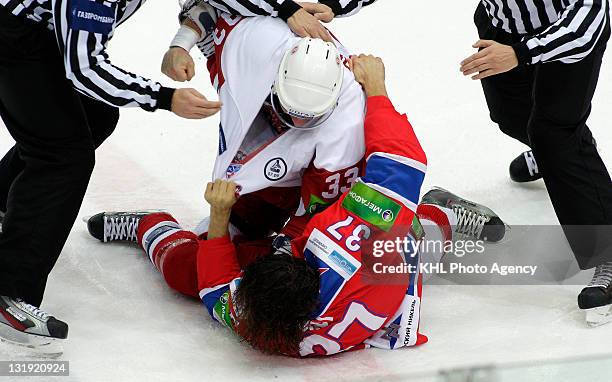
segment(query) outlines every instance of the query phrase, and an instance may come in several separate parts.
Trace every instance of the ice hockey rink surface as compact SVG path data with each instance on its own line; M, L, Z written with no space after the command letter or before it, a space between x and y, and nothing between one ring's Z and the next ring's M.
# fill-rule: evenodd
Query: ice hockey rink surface
M431 341L420 348L391 351L365 350L323 359L299 360L261 355L211 320L201 304L169 290L143 253L131 245L104 245L90 238L80 218L103 210L163 209L171 212L189 229L209 212L203 197L204 183L209 180L217 147L218 117L200 121L184 121L166 112L150 114L139 110L123 110L118 130L97 153L97 165L78 220L49 282L43 307L70 325L70 337L59 360L70 361L70 376L53 379L64 381L228 381L240 380L329 381L453 380L445 370L485 367L483 381L612 381L612 362L598 359L612 354L612 325L589 330L575 302L581 286L425 286L421 328ZM491 207L510 225L558 224L542 181L524 186L513 184L508 177L508 163L526 148L505 136L490 122L479 83L462 77L458 63L472 52L471 45L478 39L471 19L477 1L445 1L444 6L428 1L381 0L357 16L334 22L330 28L354 53L368 52L385 58L390 96L399 110L407 113L428 154L429 168L424 191L434 184ZM162 57L177 27L178 4L170 0L149 1L137 15L119 28L109 50L115 64L171 85L159 72ZM605 162L612 168L612 56L609 52L604 64L590 122ZM202 57L197 58L197 76L192 85L216 100ZM3 125L0 129L0 154L13 144ZM30 359L1 347L0 360ZM587 362L569 363L579 357Z

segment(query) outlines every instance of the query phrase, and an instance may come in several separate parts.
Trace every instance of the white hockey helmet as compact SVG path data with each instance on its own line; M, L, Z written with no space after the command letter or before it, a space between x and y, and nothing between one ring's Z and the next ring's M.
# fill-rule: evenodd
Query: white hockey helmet
M276 113L284 124L292 128L310 129L317 127L329 118L337 105L343 81L343 71L344 67L338 50L334 44L325 42L319 39L303 38L293 47L286 52L279 68L277 77L272 89L270 101ZM296 118L302 122L297 126L290 117Z

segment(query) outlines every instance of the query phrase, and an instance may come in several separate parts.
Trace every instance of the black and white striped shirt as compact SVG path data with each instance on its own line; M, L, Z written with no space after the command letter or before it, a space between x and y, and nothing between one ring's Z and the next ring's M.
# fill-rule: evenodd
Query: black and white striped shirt
M264 15L283 18L285 21L294 13L301 8L296 2L288 0L267 0L263 1L253 0L188 0L183 3L179 19L182 22L189 12L195 9L199 10L195 12L209 12L205 9L200 7L201 2L207 2L217 10L217 15L222 12L248 17L259 15ZM364 7L376 2L378 0L321 0L317 2L327 5L333 10L335 17L346 17L357 13ZM206 33L197 43L198 48L207 59L214 54L214 38L212 34Z
M211 5L229 14L247 16L252 16L265 15L279 17L286 20L301 8L295 1L291 0L205 0ZM324 4L330 7L334 13L336 17L341 17L350 16L360 11L360 9L371 4L378 0L313 0L316 2Z
M609 19L609 5L608 0L481 0L494 26L501 28L511 34L524 36L521 43L513 45L521 64L532 64L556 61L567 63L577 62L588 56L596 46L602 36L608 37L610 24Z
M63 55L66 75L78 91L93 98L117 107L140 107L148 111L153 111L159 108L170 110L173 89L162 87L159 83L128 72L112 64L106 52L107 43L112 37L116 27L132 16L146 0L0 0L0 5L16 16L24 17L38 23L42 23L55 32L59 47Z

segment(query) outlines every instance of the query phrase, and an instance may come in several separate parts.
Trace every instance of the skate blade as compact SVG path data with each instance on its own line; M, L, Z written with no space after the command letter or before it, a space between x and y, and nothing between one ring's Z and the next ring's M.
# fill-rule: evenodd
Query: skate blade
M6 349L11 356L35 357L40 358L57 358L63 354L63 341L58 339L30 334L21 332L6 325L0 325L0 349Z
M586 317L587 325L592 328L598 327L612 322L612 306L603 306L605 307L600 307L586 310Z

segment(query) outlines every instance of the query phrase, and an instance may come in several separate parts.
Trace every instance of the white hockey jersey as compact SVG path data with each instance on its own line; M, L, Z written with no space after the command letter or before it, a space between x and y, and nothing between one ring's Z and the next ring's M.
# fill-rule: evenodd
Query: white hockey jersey
M301 185L303 177L314 184L306 185L306 199L311 195L327 204L333 201L355 181L359 174L358 167L365 152L363 127L365 110L365 95L350 70L345 69L343 85L338 105L332 116L318 128L311 131L291 129L276 137L266 137L251 129L256 129L262 106L269 96L283 56L299 40L282 20L269 17L254 17L244 18L221 13L214 36L215 54L209 58L208 66L212 82L217 89L222 103L219 143L219 153L214 168L213 179L230 178L240 186L242 195L271 187L291 187ZM246 162L235 161L241 156L240 149L253 144L259 145ZM348 59L349 53L340 43L336 42L344 59ZM244 141L247 136L250 141L256 136L261 142ZM306 208L311 201L302 199ZM308 176L308 172L317 176Z

